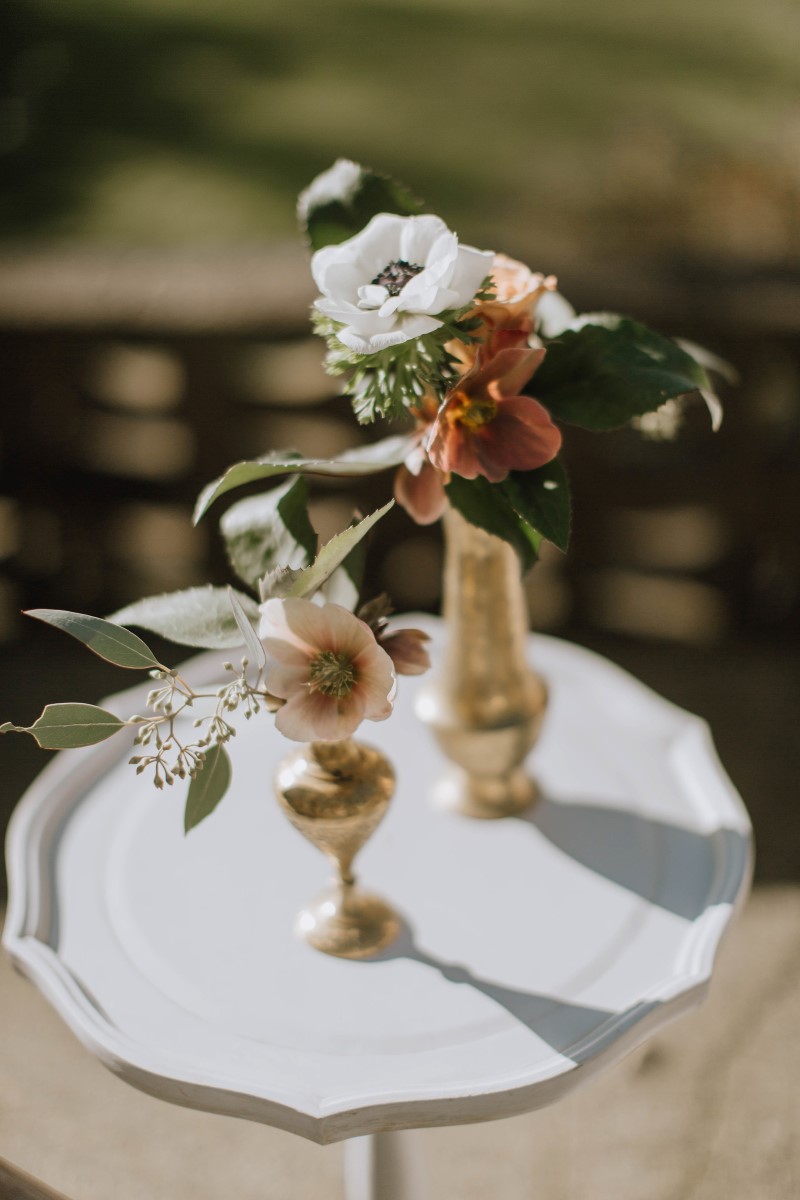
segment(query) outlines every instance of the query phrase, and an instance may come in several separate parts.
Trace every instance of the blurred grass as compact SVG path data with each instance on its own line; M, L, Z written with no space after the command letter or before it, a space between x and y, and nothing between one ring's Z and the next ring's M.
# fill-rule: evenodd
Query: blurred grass
M800 9L795 0L673 0L669 3L577 0L326 0L227 0L7 0L0 8L0 158L6 177L0 209L0 234L6 240L48 239L106 243L191 245L260 242L293 234L295 193L339 154L361 160L404 178L467 238L537 254L545 266L600 245L606 252L679 254L776 261L800 254Z

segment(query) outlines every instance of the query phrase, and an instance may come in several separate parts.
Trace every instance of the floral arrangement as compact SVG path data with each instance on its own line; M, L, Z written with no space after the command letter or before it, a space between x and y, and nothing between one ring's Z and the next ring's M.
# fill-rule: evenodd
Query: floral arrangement
M390 626L391 604L385 595L359 606L365 536L395 501L358 520L321 548L307 512L309 476L363 476L392 469L395 499L418 524L434 523L450 505L466 520L512 545L524 571L535 563L543 538L566 551L571 521L568 479L559 458L565 424L603 431L638 422L643 430L675 427L684 405L695 395L706 400L716 429L722 414L706 370L725 366L700 348L664 337L628 318L607 312L578 315L558 292L555 276L540 274L506 256L464 245L439 217L427 213L405 187L347 160L339 160L301 195L297 211L313 252L310 269L320 294L313 309L314 329L326 343L326 369L342 377L359 423L387 420L396 426L387 437L326 460L305 458L294 451L275 451L234 465L204 489L197 501L195 521L202 519L219 498L240 487L287 477L277 486L232 504L219 523L233 571L248 590L207 586L139 600L106 619L58 610L33 610L28 614L70 634L119 667L149 671L154 680L145 715L119 716L91 704L50 704L29 728L6 723L0 732L29 732L47 750L95 744L126 728L134 731L136 772L151 771L156 788L189 778L185 817L187 832L212 811L227 790L232 767L225 746L235 733L234 717L272 713L278 730L292 741L333 741L349 737L364 719L380 721L392 714L397 674L418 674L429 666L424 633ZM213 693L196 691L180 671L163 665L129 625L148 629L183 646L245 650L237 665L225 663L230 679Z

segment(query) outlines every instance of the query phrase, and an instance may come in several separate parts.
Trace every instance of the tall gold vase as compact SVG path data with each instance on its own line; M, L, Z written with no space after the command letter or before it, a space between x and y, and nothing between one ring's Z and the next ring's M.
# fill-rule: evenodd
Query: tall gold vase
M448 510L444 519L446 546L443 605L447 640L442 671L419 695L416 714L430 727L453 766L434 784L434 797L438 804L472 817L493 818L518 814L533 805L537 788L522 766L540 731L548 697L543 682L526 664L528 617L517 555L507 543L473 526L454 510Z

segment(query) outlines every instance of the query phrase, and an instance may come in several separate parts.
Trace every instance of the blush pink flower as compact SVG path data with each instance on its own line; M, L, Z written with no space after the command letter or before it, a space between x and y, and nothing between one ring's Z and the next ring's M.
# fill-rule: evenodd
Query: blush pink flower
M265 678L266 691L286 701L276 714L276 728L289 739L297 741L336 741L352 735L364 719L379 721L391 715L396 689L396 677L391 658L378 644L370 627L348 610L336 604L317 605L303 598L270 599L261 606L260 635L268 656Z
M494 484L503 481L511 470L530 470L544 465L555 457L561 445L561 435L545 408L535 399L519 394L544 359L545 349L504 348L487 360L479 349L474 365L447 395L433 425L427 444L428 457L435 468L471 479L481 475Z

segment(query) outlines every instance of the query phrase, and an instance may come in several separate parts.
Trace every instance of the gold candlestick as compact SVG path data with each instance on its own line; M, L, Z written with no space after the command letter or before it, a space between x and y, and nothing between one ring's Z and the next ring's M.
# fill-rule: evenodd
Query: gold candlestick
M279 764L274 787L280 804L292 825L328 857L337 871L330 888L315 898L299 913L295 930L314 948L335 956L356 959L367 957L388 945L399 932L402 923L390 907L377 896L359 890L351 869L354 857L382 819L394 790L395 775L388 760L376 750L348 739L336 742L313 742L296 750Z

